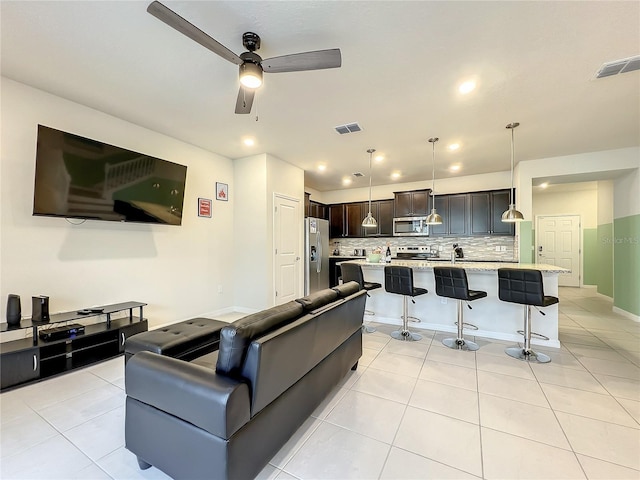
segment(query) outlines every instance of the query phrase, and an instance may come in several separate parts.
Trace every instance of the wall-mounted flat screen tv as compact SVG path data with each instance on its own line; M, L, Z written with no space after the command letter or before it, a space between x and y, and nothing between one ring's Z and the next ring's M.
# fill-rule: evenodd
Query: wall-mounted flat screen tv
M33 215L53 216L126 222L136 222L181 225L187 167L91 139L40 125L38 127Z

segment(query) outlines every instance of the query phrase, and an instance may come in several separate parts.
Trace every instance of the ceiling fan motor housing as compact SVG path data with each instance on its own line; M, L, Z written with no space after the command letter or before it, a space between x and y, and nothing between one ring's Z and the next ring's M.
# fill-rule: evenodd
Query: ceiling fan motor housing
M252 52L260 48L261 42L259 35L252 32L245 32L242 37L243 45L246 49Z

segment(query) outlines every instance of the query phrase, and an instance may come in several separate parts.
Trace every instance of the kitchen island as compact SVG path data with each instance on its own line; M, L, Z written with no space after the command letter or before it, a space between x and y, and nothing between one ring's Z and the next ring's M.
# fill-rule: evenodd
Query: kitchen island
M370 297L367 301L367 309L377 314L369 319L378 322L400 325L402 312L402 296L387 293L384 288L384 265L408 266L414 270L414 286L428 289L429 293L415 298L415 304L409 303L409 315L422 319L419 323L410 322L409 329L428 329L454 333L458 330L455 324L457 317L456 300L436 296L433 266L454 266L466 269L470 289L487 291L487 297L473 302L471 310L465 308L465 322L477 326L478 330L465 329L465 335L517 342L522 342L523 338L517 331L523 329L524 319L524 309L522 305L499 301L497 272L498 268L527 268L542 271L545 295L558 296L558 274L569 273L567 269L553 265L492 262L466 262L460 261L453 264L440 261L436 262L413 260L394 260L390 263L371 263L364 260L344 262L355 263L362 267L364 277L367 281L381 283L383 287L369 292ZM536 309L532 308L532 330L550 338L546 341L532 336L532 343L538 345L559 348L558 331L558 304L544 308L545 317Z

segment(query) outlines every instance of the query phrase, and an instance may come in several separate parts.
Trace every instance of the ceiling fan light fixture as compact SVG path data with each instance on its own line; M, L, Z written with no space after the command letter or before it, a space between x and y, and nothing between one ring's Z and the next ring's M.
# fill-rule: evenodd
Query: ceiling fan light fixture
M245 62L239 66L239 76L241 84L247 88L254 89L259 88L262 84L263 75L263 71L260 65L250 62Z

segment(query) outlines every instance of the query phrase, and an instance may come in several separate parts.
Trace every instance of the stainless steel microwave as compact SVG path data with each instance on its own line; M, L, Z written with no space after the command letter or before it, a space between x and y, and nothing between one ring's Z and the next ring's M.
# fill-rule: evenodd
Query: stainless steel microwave
M429 236L429 228L426 222L427 218L426 216L422 216L418 217L401 217L393 219L393 236Z

